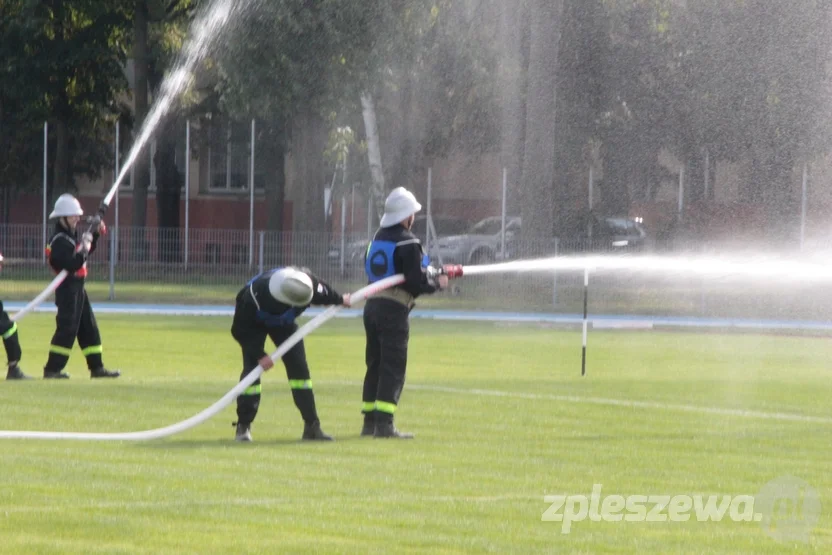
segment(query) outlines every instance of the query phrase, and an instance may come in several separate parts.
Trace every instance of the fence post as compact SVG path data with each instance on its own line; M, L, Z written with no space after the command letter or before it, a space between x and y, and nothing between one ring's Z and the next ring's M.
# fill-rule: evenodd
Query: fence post
M115 254L114 258L117 260L119 256L119 243L118 239L119 233L119 199L120 195L118 189L114 196L115 206L114 223L114 227L111 235L115 244ZM120 167L120 123L118 119L115 123L115 153L114 182L118 178Z
M369 243L372 237L372 224L373 220L372 216L373 204L373 195L372 190L368 193L367 219L367 242Z
M47 206L48 186L48 122L44 122L43 135L43 193L42 206L43 217L42 226L42 244L46 246L47 240L47 216L48 210ZM46 263L46 257L45 248L42 251L42 263Z
M264 240L265 232L261 230L259 233L259 248L258 273L262 274L264 270Z
M110 260L109 261L109 295L108 299L111 301L115 301L115 289L114 291L115 276L116 243L115 234L110 233L109 236Z
M506 249L506 229L507 207L507 168L503 166L502 173L502 186L501 209L501 261L505 262L506 258L505 247Z
M808 165L805 161L803 165L802 179L801 202L800 233L800 242L799 246L801 251L804 249L805 241L806 220L807 212L807 200L808 178Z
M557 307L558 302L557 285L557 269L553 273L553 295L552 299L553 307ZM554 255L557 257L559 248L559 239L556 237L554 240Z
M189 228L190 224L189 220L190 186L190 165L191 159L190 136L190 119L186 120L186 142L185 165L185 215L184 238L184 268L187 273L189 258Z
M249 236L249 267L253 266L253 258L254 226L254 192L255 182L254 178L255 166L255 120L251 119L250 168L250 212L249 217L250 221Z

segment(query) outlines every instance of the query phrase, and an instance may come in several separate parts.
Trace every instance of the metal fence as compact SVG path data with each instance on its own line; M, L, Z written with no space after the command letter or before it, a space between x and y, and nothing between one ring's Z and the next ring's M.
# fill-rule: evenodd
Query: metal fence
M185 261L184 236L181 230L122 228L103 237L90 259L87 289L93 301L194 304L232 304L237 291L252 276L267 268L290 264L305 266L340 290L351 291L364 285L363 254L367 237L320 233L256 232L253 263L249 263L249 230L191 229L188 238L189 259ZM619 314L827 320L832 311L832 295L827 287L815 284L724 276L719 278L685 275L662 276L635 270L591 273L588 308L594 314ZM581 313L583 297L583 272L573 271L549 271L472 276L457 280L449 291L419 299L421 307L572 313ZM7 260L0 276L0 300L28 301L44 288L53 275L46 265L40 225L8 225L0 227L0 250ZM603 251L603 246L583 243L563 244L548 242L544 244L513 244L512 258L520 259ZM692 251L676 245L664 245L663 253L681 254Z

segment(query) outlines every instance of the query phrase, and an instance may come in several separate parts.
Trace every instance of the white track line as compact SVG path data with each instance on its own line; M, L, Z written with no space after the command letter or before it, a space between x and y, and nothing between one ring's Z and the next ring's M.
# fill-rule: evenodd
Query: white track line
M153 509L184 507L225 507L229 506L248 507L263 507L294 504L296 500L289 498L277 498L247 499L233 498L235 499L201 501L180 499L176 500L141 501L106 501L73 505L52 504L40 506L29 505L11 506L0 506L0 515L16 513L37 513L54 512L70 510L77 511L106 510L130 510ZM491 496L451 495L439 496L401 495L391 496L385 500L394 503L405 501L456 503L458 502L491 503L504 501L527 500L540 501L543 495L508 494ZM328 502L336 502L338 498L329 498Z
M587 404L655 410L666 410L747 418L807 423L832 424L832 417L812 416L791 413L773 412L680 404L649 401L642 401L596 397L585 397L570 395L542 394L480 389L466 389L432 385L408 384L407 389L439 392L452 394L555 401L568 403ZM361 386L360 382L328 382L335 384Z

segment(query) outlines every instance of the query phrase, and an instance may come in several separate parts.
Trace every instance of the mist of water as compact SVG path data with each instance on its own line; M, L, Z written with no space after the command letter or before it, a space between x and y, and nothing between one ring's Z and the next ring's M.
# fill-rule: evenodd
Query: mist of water
M111 189L103 201L108 206L119 186L158 126L162 118L172 107L175 99L182 94L190 82L196 66L207 56L223 29L231 19L238 17L240 13L254 4L256 0L214 0L196 19L191 30L191 34L173 67L162 83L158 99L154 102L128 155Z
M824 282L832 281L832 268L827 257L807 257L799 259L760 255L734 255L714 256L692 255L635 255L631 256L601 255L586 256L565 256L531 260L520 260L497 264L464 266L464 276L543 271L624 271L680 277L698 276L724 278L750 278L771 281Z

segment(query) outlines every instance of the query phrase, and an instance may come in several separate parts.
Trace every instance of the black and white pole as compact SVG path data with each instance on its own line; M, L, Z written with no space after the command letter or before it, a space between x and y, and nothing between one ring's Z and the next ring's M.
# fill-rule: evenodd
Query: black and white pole
M583 307L582 338L582 352L581 375L585 377L586 371L586 356L587 340L588 318L588 293L589 271L588 266L584 271L584 284Z

